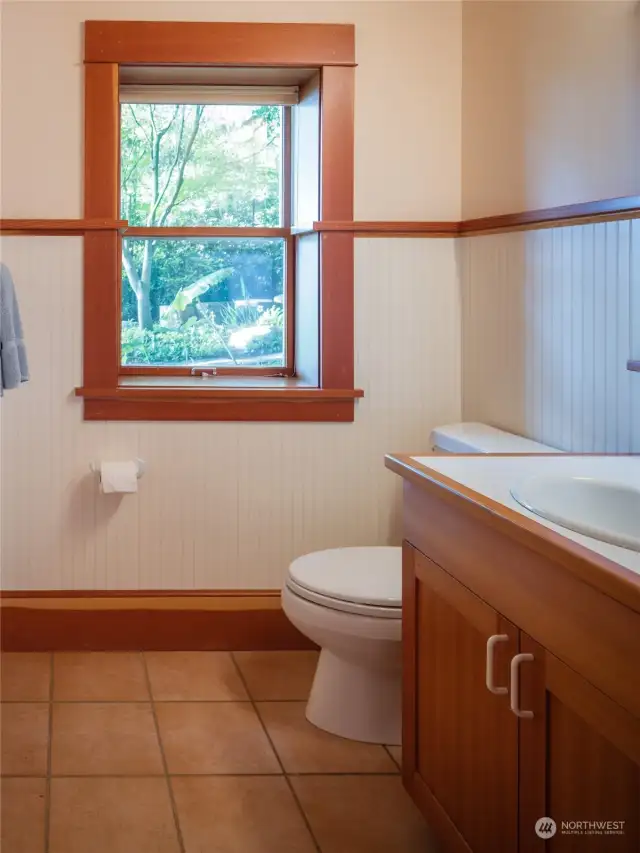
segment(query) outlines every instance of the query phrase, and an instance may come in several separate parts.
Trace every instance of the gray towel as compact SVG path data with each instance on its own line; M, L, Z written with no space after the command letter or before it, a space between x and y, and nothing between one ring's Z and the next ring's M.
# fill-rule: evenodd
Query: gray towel
M13 389L29 379L27 360L22 327L14 285L11 275L6 265L0 263L0 397L5 389Z

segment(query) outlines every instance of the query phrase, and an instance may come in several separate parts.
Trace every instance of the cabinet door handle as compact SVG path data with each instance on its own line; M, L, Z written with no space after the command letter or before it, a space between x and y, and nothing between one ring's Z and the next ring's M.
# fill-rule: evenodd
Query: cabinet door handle
M507 641L510 637L506 634L497 634L489 637L486 644L486 685L488 690L494 694L503 695L508 693L508 688L503 686L494 686L494 648L497 643Z
M534 654L526 653L522 653L514 656L511 661L510 668L511 679L510 700L510 707L512 711L517 717L531 719L534 715L533 711L527 710L521 710L519 706L520 678L520 663L524 661L534 661Z

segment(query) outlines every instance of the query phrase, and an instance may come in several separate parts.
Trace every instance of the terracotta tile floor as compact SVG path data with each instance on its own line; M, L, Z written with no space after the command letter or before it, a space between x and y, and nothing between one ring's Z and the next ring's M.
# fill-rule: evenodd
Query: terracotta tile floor
M317 657L311 652L213 652L131 653L2 654L1 658L1 802L0 847L3 853L430 853L436 849L423 822L400 784L398 748L352 742L321 732L306 721L304 711Z

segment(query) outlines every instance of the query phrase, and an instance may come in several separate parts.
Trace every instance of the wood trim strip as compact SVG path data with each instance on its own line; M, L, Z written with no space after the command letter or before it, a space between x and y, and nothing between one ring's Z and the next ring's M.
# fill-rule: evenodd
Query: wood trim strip
M629 360L627 363L627 370L634 372L640 372L640 360Z
M232 66L316 67L332 65L355 65L355 26L347 24L306 24L282 23L96 21L85 21L84 63L113 63L133 65L158 65L162 64Z
M230 376L237 377L243 377L243 384L251 377L267 377L281 379L288 376L293 379L294 373L293 368L283 367L274 367L270 368L250 367L245 368L237 367L216 367L216 377ZM169 376L197 378L198 374L194 374L192 368L175 366L137 366L125 365L119 367L119 376L146 376L165 377ZM195 368L202 373L208 373L212 370L206 368Z
M84 403L84 421L161 421L184 422L221 421L347 423L354 420L354 399L318 399L299 401L288 399L269 400L265 399L223 400L197 400L180 398L169 401L158 400L86 399Z
M352 234L344 233L321 234L320 244L320 383L323 389L332 389L330 393L335 393L335 389L341 389L348 394L354 383L354 239Z
M402 540L402 591L401 648L403 675L402 680L402 763L401 767L405 786L411 791L410 783L414 776L417 766L416 720L417 716L417 655L418 584L415 574L415 561L418 553L408 541Z
M284 287L285 309L285 334L284 347L286 368L284 372L291 376L295 376L295 322L296 260L296 240L290 236L286 239L285 256L285 274Z
M320 311L319 347L320 351L320 384L322 388L348 390L354 387L354 242L352 233L329 233L320 235L319 257L320 283L319 291ZM355 76L353 68L324 67L321 72L320 87L321 108L320 117L320 207L322 220L351 220L353 216L354 172L354 122Z
M207 387L203 388L188 386L175 387L159 386L120 386L114 389L110 387L100 387L94 388L80 387L75 389L75 395L90 400L133 401L169 401L178 400L193 403L204 401L285 401L294 402L351 400L365 396L363 389L321 388L307 388L295 387L291 388L255 387L251 388L231 387Z
M28 606L16 599L2 605L1 646L3 651L156 650L250 650L313 649L315 645L298 631L287 618L279 605L277 594L252 600L249 590L247 595L234 599L223 593L216 608L215 593L208 593L206 597L185 597L180 593L155 600L128 593L119 598L103 599L79 598L28 600Z
M293 173L292 150L292 106L284 106L282 114L282 163L281 220L282 226L287 229L287 236L291 236L291 224L293 212L292 203L292 189Z
M84 275L83 326L83 381L88 385L97 387L114 386L118 383L119 350L120 344L119 315L120 285L120 239L117 231L94 231L85 234L83 263Z
M205 236L222 237L245 236L250 233L257 237L272 237L305 236L313 233L342 232L352 233L356 236L407 237L445 237L468 236L496 231L529 230L589 222L610 221L615 218L640 218L640 196L622 198L562 207L462 221L368 221L326 220L280 228L230 228L202 227L157 229L129 226L126 220L98 218L76 219L0 219L0 233L43 235L48 234L64 236L98 230L117 230L133 237L156 236ZM630 370L639 369L633 365ZM632 360L631 365L638 364Z
M320 216L322 221L341 220L351 221L353 217L354 173L354 121L355 99L355 73L353 68L324 67L321 72L320 89L321 104L320 110Z
M460 230L460 223L456 222L418 221L319 221L306 225L294 226L291 230L295 237L317 232L348 232L360 236L364 235L377 236L459 236Z
M0 233L40 236L45 235L58 235L62 236L75 235L81 235L89 231L104 230L124 231L128 224L126 220L92 219L0 219Z
M124 237L152 238L174 238L178 237L183 238L212 237L227 238L231 237L252 238L287 238L290 234L290 229L285 227L276 227L272 228L260 227L209 227L203 226L181 227L165 227L161 228L132 226L125 229Z
M225 589L221 590L195 589L180 590L172 589L116 589L112 590L102 589L45 589L43 590L0 590L0 609L4 600L21 601L26 607L31 599L49 599L65 601L72 598L101 599L139 598L198 599L211 599L217 602L227 598L238 599L269 598L279 602L281 592L276 589Z
M489 231L547 227L558 225L578 224L583 220L594 222L607 220L613 217L628 218L640 218L640 195L614 198L515 213L465 220L460 223L460 234L483 233Z
M119 139L120 133L119 70L117 65L103 63L89 66L85 70L84 159L84 216L88 219L107 218L115 221L118 217L119 199Z

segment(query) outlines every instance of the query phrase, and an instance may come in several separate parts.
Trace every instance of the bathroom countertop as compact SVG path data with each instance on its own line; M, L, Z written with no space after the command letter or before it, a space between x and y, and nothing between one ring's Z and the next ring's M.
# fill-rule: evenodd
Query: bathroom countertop
M640 612L640 552L603 542L564 528L525 509L510 495L510 489L528 476L544 474L565 474L571 476L591 476L636 487L640 486L640 456L631 456L554 454L550 455L418 455L390 454L385 457L386 466L414 484L426 489L444 489L446 498L468 508L473 506L487 513L487 522L499 527L506 534L525 542L530 547L544 547L546 552L555 552L561 561L585 581Z

